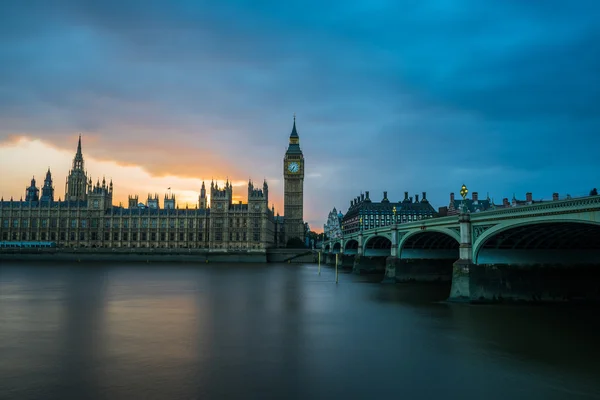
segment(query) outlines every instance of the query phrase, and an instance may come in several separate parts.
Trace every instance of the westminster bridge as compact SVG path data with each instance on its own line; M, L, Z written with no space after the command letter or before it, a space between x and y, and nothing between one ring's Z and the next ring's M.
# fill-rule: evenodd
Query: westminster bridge
M452 216L426 219L418 221L362 230L323 243L320 256L327 264L350 268L356 273L385 270L384 282L437 281L451 281L450 300L477 302L511 300L539 301L600 300L600 195L580 198L538 203L523 206L472 213L465 212Z

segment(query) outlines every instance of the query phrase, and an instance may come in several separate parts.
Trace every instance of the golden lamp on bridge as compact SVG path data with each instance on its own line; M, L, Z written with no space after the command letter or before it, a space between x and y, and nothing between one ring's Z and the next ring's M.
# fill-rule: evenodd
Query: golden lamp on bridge
M465 200L468 193L468 189L467 189L466 185L463 184L460 191L460 195L462 196L463 200Z

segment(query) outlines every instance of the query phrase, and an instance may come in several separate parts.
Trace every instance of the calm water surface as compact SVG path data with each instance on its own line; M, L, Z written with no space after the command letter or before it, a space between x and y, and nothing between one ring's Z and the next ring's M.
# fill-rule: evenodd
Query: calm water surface
M332 269L323 267L320 277L315 265L82 264L15 264L4 262L0 267L0 399L375 399L379 397L413 399L600 399L600 340L597 328L598 310L557 307L476 306L440 303L449 292L448 286L378 284L375 278L342 273L336 286Z

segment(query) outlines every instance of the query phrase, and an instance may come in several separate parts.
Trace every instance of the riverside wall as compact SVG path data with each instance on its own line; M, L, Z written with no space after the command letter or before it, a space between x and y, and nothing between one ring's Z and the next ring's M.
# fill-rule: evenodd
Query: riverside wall
M277 263L287 262L292 263L306 263L315 262L316 253L306 249L269 249L265 251L245 252L230 251L226 252L216 252L205 249L154 249L146 248L124 249L104 249L100 248L88 249L35 248L22 249L0 249L0 262L5 261L73 261L77 262L102 261L135 262L183 262L206 263L264 263L268 262Z

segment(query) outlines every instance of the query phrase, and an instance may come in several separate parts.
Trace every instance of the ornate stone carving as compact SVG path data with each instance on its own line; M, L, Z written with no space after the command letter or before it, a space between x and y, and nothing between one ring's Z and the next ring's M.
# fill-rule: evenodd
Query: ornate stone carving
M482 226L474 226L473 229L473 242L475 242L478 238L482 234L488 229L496 225L484 225Z

